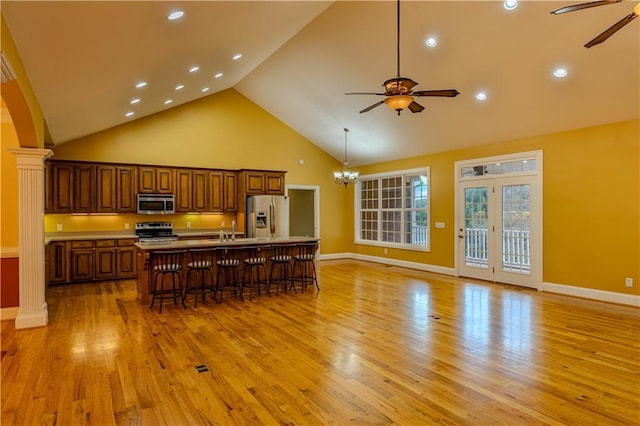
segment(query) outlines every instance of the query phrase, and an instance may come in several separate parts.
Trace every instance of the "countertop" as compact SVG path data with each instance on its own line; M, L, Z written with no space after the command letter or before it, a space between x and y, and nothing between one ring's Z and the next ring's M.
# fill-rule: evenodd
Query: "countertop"
M44 234L44 239L45 245L53 241L88 240L111 239L126 239L130 238L137 239L137 236L133 230L127 230L125 231L93 231L71 232L49 232ZM201 229L174 229L172 232L180 237L189 237L198 236L207 237L219 235L221 228L203 228ZM222 229L230 235L231 231L229 228ZM242 233L237 233L237 235L245 235Z
M185 249L211 247L221 247L255 245L283 244L290 243L310 242L319 241L319 238L307 237L278 237L274 238L237 238L233 241L227 240L224 241L208 239L159 242L139 242L135 245L144 250L157 250L180 249Z

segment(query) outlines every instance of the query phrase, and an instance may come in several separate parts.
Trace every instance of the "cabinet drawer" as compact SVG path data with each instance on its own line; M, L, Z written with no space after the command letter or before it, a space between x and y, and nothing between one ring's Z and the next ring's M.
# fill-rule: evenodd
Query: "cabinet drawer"
M138 239L120 239L118 240L117 241L117 246L120 247L134 246L137 240Z
M115 247L116 244L115 241L116 240L110 239L106 240L96 240L95 242L95 246L96 248L107 247Z
M93 248L94 246L94 241L71 241L70 243L70 247L71 249L88 248Z

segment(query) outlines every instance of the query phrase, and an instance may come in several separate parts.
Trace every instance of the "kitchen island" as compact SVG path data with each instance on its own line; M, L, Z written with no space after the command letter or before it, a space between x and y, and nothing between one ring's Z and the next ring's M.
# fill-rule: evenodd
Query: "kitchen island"
M271 246L278 245L290 245L301 243L318 242L319 238L307 237L277 237L273 238L237 238L233 240L226 240L222 241L209 239L185 240L154 242L136 242L136 252L137 282L138 298L141 304L150 304L152 290L151 286L152 280L152 272L149 268L149 257L150 253L158 251L188 250L209 248L216 249L223 249L229 247L237 247L260 246L267 249ZM186 282L186 264L188 260L188 253L184 256L183 273L183 289ZM265 257L269 258L269 253Z

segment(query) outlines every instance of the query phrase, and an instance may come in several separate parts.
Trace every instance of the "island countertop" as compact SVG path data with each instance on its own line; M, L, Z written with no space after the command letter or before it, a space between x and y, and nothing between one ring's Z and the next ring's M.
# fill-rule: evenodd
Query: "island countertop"
M285 244L289 244L318 241L320 239L313 237L277 237L273 238L237 238L234 240L226 240L222 241L209 239L168 241L138 242L135 245L140 249L144 251L165 250L180 250L185 249L225 247L235 246L258 245Z

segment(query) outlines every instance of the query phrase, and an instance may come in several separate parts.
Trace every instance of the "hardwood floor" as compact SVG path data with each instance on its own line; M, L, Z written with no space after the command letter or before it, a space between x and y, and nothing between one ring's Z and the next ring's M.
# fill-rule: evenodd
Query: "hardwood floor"
M270 298L265 294L244 302L229 295L219 306L210 301L194 310L192 299L186 309L166 303L162 314L138 304L133 281L53 287L47 291L50 325L44 328L16 331L11 320L2 322L1 401L2 424L158 424L181 425L212 424L400 424L404 425L461 424L638 425L640 416L640 309L591 301L506 286L469 281L401 268L348 260L319 262L320 293L311 286L305 294L281 293Z

